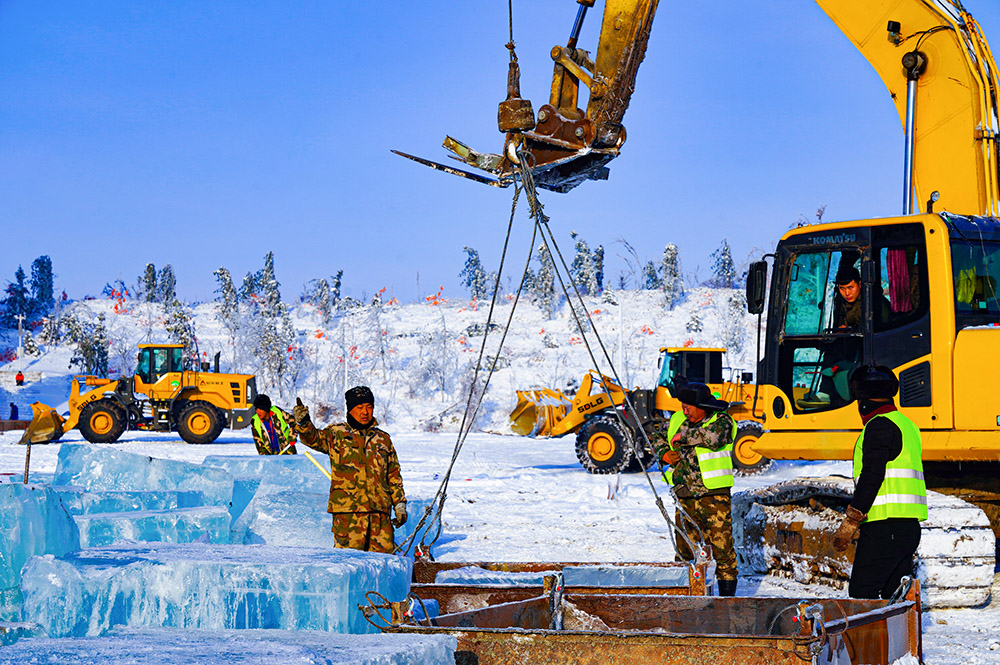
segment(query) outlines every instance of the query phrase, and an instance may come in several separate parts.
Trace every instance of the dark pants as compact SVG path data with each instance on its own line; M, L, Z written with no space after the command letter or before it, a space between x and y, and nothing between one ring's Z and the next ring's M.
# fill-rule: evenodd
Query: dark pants
M913 557L920 540L920 522L914 518L893 518L861 524L849 587L849 596L853 598L870 599L888 599L898 587L902 577L914 574Z

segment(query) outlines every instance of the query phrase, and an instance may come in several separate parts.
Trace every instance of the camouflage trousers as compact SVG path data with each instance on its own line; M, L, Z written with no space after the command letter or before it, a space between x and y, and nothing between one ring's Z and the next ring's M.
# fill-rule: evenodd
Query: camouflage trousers
M373 512L361 512L357 513L332 513L332 531L338 548L348 548L374 552L391 553L395 550L394 537L394 531L388 514Z
M721 580L737 580L737 560L732 532L731 505L731 495L723 495L709 495L698 498L686 498L682 497L678 499L685 512L694 520L701 529L707 545L711 547L713 557L716 563L716 577ZM676 532L674 538L677 555L680 560L693 560L694 556L687 544ZM679 510L675 514L676 524L685 530L689 538L696 544L700 541L697 529L686 520L682 520Z

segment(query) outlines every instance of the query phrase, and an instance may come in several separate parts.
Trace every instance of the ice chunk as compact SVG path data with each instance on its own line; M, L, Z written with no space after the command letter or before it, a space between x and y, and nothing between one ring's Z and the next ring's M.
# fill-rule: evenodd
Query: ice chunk
M541 586L546 574L554 574L550 572L521 572L493 571L474 566L468 566L459 568L439 571L435 578L435 582L441 584L492 585L519 586Z
M132 511L165 510L194 507L203 505L203 498L200 492L194 491L124 491L88 492L78 487L55 486L51 488L57 492L70 515L78 515L100 513L112 513Z
M38 624L26 622L8 622L0 621L0 646L7 646L12 644L23 638L30 637L45 637L44 633ZM0 653L6 653L6 649L0 649Z
M257 494L291 491L318 493L325 493L329 491L330 481L305 455L281 455L231 456L211 455L204 458L203 465L225 469L235 478L254 478L261 479ZM325 456L314 452L314 456L321 464L326 461Z
M177 508L173 510L156 510L79 515L74 517L79 528L81 547L98 547L126 541L178 543L204 542L221 544L230 542L230 514L226 508L219 506L200 506L191 508Z
M115 626L152 627L179 627L212 630L261 628L361 633L377 631L364 618L356 605L366 603L365 592L377 591L391 601L403 600L408 592L413 563L407 558L354 550L194 544L134 545L87 549L58 557L49 555L31 558L22 570L23 616L39 623L51 637L102 635Z
M21 592L18 585L20 571L26 560L33 555L50 553L60 555L79 548L79 535L76 527L56 494L47 487L17 483L0 484L0 619L11 620L20 618Z
M563 568L564 585L569 586L626 587L687 587L690 582L688 565L679 564L675 566L567 566Z
M213 633L196 630L161 629L157 630L118 629L108 636L76 639L25 639L11 647L0 650L0 665L10 665L31 662L59 663L63 665L90 665L94 663L138 662L168 665L202 665L209 663L280 665L295 663L326 663L332 665L454 665L458 639L450 635L390 634L378 635L346 635L313 631L251 630Z
M63 444L59 452L54 484L61 485L78 485L89 491L148 490L184 490L201 492L206 505L230 505L233 493L233 476L223 469L173 460L165 460L120 451L105 446L85 444Z

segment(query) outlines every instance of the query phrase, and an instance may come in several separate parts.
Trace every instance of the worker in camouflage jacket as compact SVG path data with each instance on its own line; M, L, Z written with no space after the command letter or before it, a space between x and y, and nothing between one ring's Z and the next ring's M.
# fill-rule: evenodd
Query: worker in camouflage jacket
M714 398L706 384L691 382L677 386L676 397L682 402L682 410L673 414L665 427L661 426L654 432L652 442L659 458L671 467L663 473L665 480L672 485L679 505L675 515L676 523L696 545L700 542L699 527L715 561L719 595L735 596L737 584L737 561L732 532L730 487L735 483L731 456L735 437L736 424L726 412L729 403ZM691 560L695 558L687 542L678 532L674 536L677 555L681 560ZM691 518L684 520L684 512Z
M377 427L377 422L373 416L374 396L367 386L357 386L346 392L347 422L331 425L321 430L312 425L308 409L299 399L293 413L301 443L318 451L328 454L332 477L327 511L332 514L332 529L337 547L388 553L394 552L394 529L407 521L406 502L398 459L389 435Z

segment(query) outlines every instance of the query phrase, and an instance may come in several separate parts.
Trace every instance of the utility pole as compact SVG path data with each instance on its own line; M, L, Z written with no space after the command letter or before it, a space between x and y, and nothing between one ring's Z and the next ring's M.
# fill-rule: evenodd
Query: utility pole
M23 350L23 340L22 323L25 318L24 314L17 314L14 318L18 319L18 348L17 352L18 368L19 372L23 370L22 364Z

